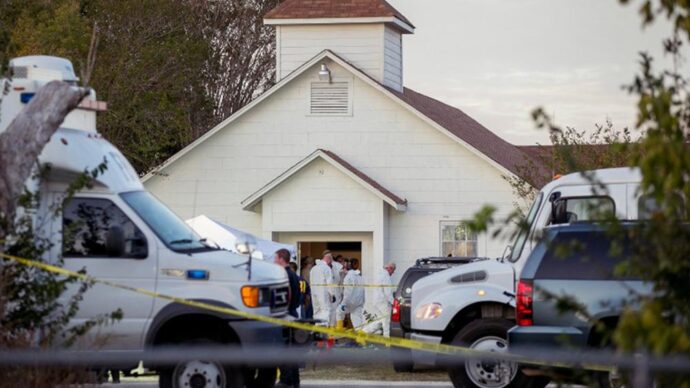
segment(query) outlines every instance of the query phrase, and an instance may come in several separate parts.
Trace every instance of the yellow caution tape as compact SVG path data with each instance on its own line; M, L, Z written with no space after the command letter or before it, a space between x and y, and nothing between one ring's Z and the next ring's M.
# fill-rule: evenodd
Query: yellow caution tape
M352 339L360 343L365 342L414 350L418 350L451 355L456 354L474 354L481 358L483 352L470 348L452 345L431 343L395 337L386 337L343 328L339 329L282 319L238 310L172 296L141 288L133 287L97 278L50 264L6 254L0 252L0 257L25 265L68 277L75 278L85 282L98 283L185 305L206 310L290 328L324 334L329 336ZM535 365L558 367L568 367L572 365L563 363L541 363L525 358L523 362ZM609 371L610 367L598 365L581 365L587 369Z
M337 285L339 284L311 284L310 287L331 287L336 288L340 287L363 288L397 288L397 285L372 284L364 284L358 285L350 284L344 285L346 284Z

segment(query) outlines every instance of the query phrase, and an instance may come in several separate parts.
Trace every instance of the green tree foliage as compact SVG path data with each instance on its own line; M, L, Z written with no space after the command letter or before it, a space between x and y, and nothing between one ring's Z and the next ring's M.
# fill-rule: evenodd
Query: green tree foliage
M191 0L0 0L0 63L6 67L8 59L16 56L42 54L63 56L72 60L79 75L99 92L99 98L108 102L109 111L99 116L99 131L122 151L141 174L149 171L272 85L275 65L273 29L262 24L263 15L277 4L279 0L223 0L203 2ZM95 32L95 65L90 72L88 57Z
M616 144L604 158L581 157L589 146L577 132L560 131L540 109L533 113L538 127L547 128L558 136L554 143L552 164L548 164L548 158L541 159L547 166L560 165L564 172L603 167L599 162L618 164L622 162L639 167L642 173L641 195L651 199L647 219L636 226L632 232L635 237L631 242L632 259L617 270L647 281L655 288L650 296L638 295L637 307L626 310L612 334L604 333L603 339L613 339L600 345L612 345L622 351L656 355L690 355L690 252L690 228L687 223L690 217L690 78L681 71L683 59L682 50L690 41L690 3L686 0L641 0L639 8L643 26L652 23L659 18L669 19L673 27L671 37L662 42L665 54L674 60L670 69L655 69L652 57L645 53L640 54L640 72L628 88L629 92L637 97L637 128L643 133L639 140L632 142L627 132L613 136L604 129L604 144ZM654 379L657 387L690 387L690 375L656 373ZM487 231L491 224L501 220L493 220L492 208L488 207L475 216L474 228ZM612 214L607 217L610 233L623 241L624 233ZM579 309L565 298L560 305L564 308ZM620 0L621 3L634 3L634 0ZM596 325L600 328L612 330L602 325ZM529 227L523 223L519 229ZM605 191L605 187L600 187L598 191Z
M614 337L618 346L629 351L643 351L655 354L690 353L690 253L690 229L680 225L690 219L690 153L688 149L690 130L690 90L688 86L690 79L675 66L671 69L655 70L651 56L642 53L640 62L641 70L628 90L638 97L637 126L644 129L646 134L641 142L640 151L634 154L633 163L640 167L643 175L642 190L659 204L652 213L650 220L641 226L638 253L633 261L624 269L654 283L655 292L653 297L645 298L641 309L628 311L622 319ZM652 23L659 16L668 18L674 25L674 35L663 43L666 54L673 58L675 64L681 63L681 48L690 42L690 2L664 0L660 1L643 1L640 10L644 24ZM690 387L690 376L658 376L661 386Z

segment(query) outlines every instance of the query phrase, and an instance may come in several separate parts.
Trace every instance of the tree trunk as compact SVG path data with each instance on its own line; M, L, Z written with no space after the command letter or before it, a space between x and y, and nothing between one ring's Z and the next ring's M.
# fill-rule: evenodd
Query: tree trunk
M69 112L76 108L83 98L89 93L88 89L73 87L63 81L52 81L41 88L27 105L0 136L0 220L11 223L15 213L17 199L23 192L25 183L31 173L36 161L42 150ZM3 227L0 223L0 240L4 235Z

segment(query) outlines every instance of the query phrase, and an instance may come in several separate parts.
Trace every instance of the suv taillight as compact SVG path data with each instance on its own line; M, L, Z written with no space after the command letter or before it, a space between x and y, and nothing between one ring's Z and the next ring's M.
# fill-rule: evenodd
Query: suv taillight
M517 287L516 302L516 318L518 326L529 326L533 325L533 285L532 281L524 280L520 280Z
M400 322L400 303L398 299L396 297L393 302L391 316L391 321L394 322Z

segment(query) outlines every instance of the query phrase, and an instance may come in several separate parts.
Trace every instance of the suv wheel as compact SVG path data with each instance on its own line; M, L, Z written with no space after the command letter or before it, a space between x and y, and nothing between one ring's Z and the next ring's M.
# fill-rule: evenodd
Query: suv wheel
M401 373L406 373L413 372L414 366L412 359L412 355L409 349L398 348L400 349L395 349L396 355L396 359L393 363L393 367L396 372Z
M162 368L159 372L159 388L166 388L242 388L244 385L244 380L240 368L232 366L225 366L212 361L200 360L193 360L179 363L172 367ZM210 340L196 340L183 343L185 345L208 345L221 344Z
M505 361L490 361L468 360L463 363L449 370L450 378L456 388L504 388L521 387L540 388L547 385L548 380L540 378L531 378L523 374L516 363ZM453 345L468 347L479 351L503 353L507 351L507 330L514 326L513 322L503 319L484 319L472 321L458 332L452 341Z

